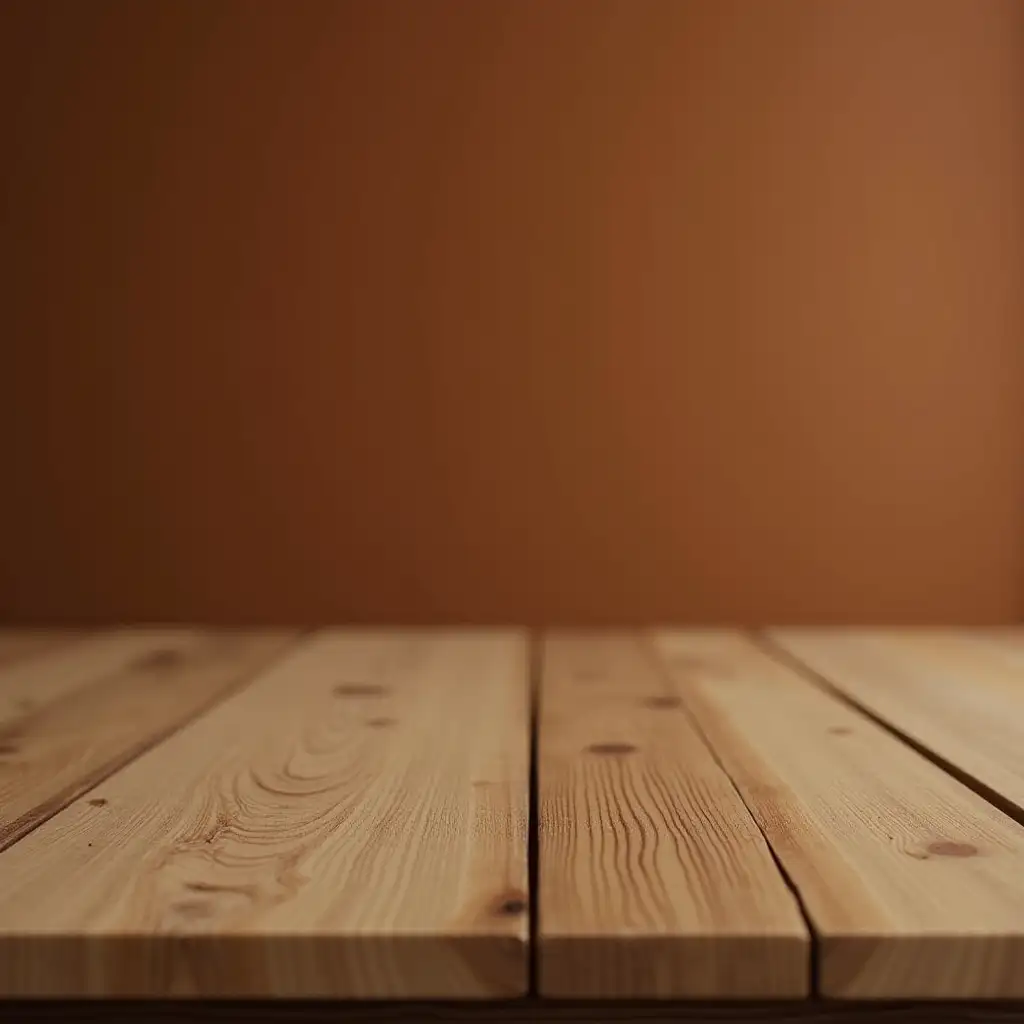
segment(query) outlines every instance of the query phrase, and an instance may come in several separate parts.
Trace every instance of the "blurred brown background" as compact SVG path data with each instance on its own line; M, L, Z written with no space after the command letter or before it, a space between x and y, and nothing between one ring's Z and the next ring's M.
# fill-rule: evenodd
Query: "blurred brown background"
M0 7L3 148L0 415L0 618L28 621L135 619L603 622L676 621L1004 622L1020 618L1024 603L1024 4L1015 0L236 0L6 0Z

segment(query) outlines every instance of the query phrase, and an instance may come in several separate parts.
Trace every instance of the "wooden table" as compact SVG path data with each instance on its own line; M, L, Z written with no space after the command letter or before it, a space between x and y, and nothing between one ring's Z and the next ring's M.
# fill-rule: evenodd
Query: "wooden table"
M16 1000L21 1017L97 1015L97 1004L52 1002L93 996L166 1000L146 1011L168 1019L201 1012L219 1019L692 1020L1023 1019L1024 890L1024 631L857 630L677 631L529 634L514 630L324 630L311 633L139 628L95 632L0 631L0 997ZM243 1006L210 998L263 1000Z

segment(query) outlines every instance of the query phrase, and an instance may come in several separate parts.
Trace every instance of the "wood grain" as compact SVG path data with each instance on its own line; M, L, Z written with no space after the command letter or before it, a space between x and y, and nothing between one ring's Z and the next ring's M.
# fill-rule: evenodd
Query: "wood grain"
M780 997L806 994L809 984L809 939L796 902L775 865L766 844L735 789L685 715L646 648L627 635L579 636L549 636L544 643L538 745L539 815L539 965L541 995L564 997Z
M525 638L510 632L452 634L328 632L311 637L240 692L116 774L0 856L0 993L27 995L454 997L508 996L524 993L527 979L527 837L529 736Z
M234 688L281 651L290 638L282 634L216 634L187 630L124 630L67 646L0 669L0 851L7 847L146 748L152 745Z
M99 680L124 672L134 663L160 649L171 649L181 653L200 642L200 634L194 630L162 630L125 629L100 632L74 642L37 649L33 656L12 659L0 669L0 728Z
M785 629L769 631L770 640L857 704L951 766L979 788L1003 798L1015 815L1024 818L1024 649L1009 638L942 630Z
M756 648L749 640L731 633L661 633L653 639L680 696L730 774L801 896L819 939L819 989L826 996L874 998L1020 997L1024 986L1024 829L875 723Z

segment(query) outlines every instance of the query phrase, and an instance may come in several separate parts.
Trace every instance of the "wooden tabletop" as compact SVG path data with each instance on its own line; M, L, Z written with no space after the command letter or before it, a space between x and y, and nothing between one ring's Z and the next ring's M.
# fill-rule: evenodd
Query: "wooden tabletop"
M1024 631L874 630L662 631L530 634L515 629L256 631L126 628L102 632L0 630L0 996L246 997L504 1001L513 998L798 1001L1024 999Z

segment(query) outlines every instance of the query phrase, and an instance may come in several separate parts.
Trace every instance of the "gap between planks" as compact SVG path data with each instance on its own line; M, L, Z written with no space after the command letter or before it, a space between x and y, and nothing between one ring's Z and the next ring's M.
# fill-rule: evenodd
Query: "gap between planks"
M523 995L527 980L527 832L530 727L525 638L514 631L414 632L338 630L315 634L212 709L111 776L85 800L77 800L0 855L0 993L36 996L161 996L389 998L495 998Z
M192 629L120 629L90 635L5 633L0 636L0 655L12 655L0 671L0 852L18 840L135 758L174 733L248 681L293 643L294 635L280 632L208 631Z
M817 937L820 990L825 996L851 998L1011 997L1024 992L1024 886L1024 829L878 725L789 667L779 664L745 638L727 631L658 633L653 638L691 714L697 718L802 897Z
M644 646L628 634L561 634L545 638L538 741L540 886L538 890L540 995L557 997L784 998L808 994L809 936L799 908L739 792L685 713Z
M830 906L830 901L843 903L842 887L830 894L815 887L815 874L825 866L839 878L845 878L842 858L822 844L821 821L807 819L819 791L797 770L786 746L779 746L779 738L758 736L757 724L730 693L747 673L745 694L751 698L751 684L776 689L790 705L804 708L803 721L817 721L822 714L852 716L828 728L825 749L844 757L855 744L844 742L856 733L863 733L872 752L911 768L910 774L923 792L939 795L946 825L950 805L960 814L991 829L994 849L980 848L960 839L934 838L920 850L910 847L902 851L913 860L934 864L962 863L952 882L978 890L978 862L997 854L1019 856L1019 847L1008 841L1008 835L1017 836L988 812L980 810L983 801L966 799L961 786L945 772L963 775L991 801L993 795L1019 813L1019 792L1012 789L1013 773L1001 777L991 774L1005 769L1005 760L993 759L989 750L949 746L957 737L955 717L943 719L941 714L925 718L926 734L922 735L920 721L908 716L915 704L880 706L877 688L873 704L859 689L881 663L894 679L906 679L915 660L904 654L894 657L890 636L887 658L867 662L870 670L849 671L849 649L841 662L821 664L822 651L834 650L827 645L803 649L804 661L772 633L769 646L762 650L743 636L716 631L711 633L660 633L651 640L670 681L670 691L654 695L662 700L677 700L711 758L742 798L742 804L764 838L783 882L788 879L801 899L818 939L808 950L822 949L824 956L820 971L823 990L827 995L868 998L925 995L994 996L1017 995L1012 975L1019 974L1019 928L992 935L991 950L984 950L984 934L935 932L934 908L917 907L915 912L931 914L922 933L861 934L842 921L845 914L856 920L855 908ZM589 953L584 935L558 935L557 927L546 930L541 899L547 875L543 842L544 780L543 724L537 702L539 681L538 648L534 646L528 685L530 693L527 817L531 847L541 855L531 857L532 883L525 885L531 903L540 913L529 913L531 977L538 976L544 989L544 978L558 979L557 955L544 964L545 948L550 952L562 941L563 981L551 981L549 986L554 993L562 983L567 994L590 989L599 994L626 996L645 994L701 994L684 971L665 981L644 960L642 943L626 943L606 932L605 949L591 941ZM959 651L959 681L982 678L1003 707L1019 707L1005 684L1015 678L1013 666L1019 664L1020 654L1010 655L1009 646L989 649L983 658L978 647L970 658L956 644L948 650ZM124 693L124 666L107 673L121 682L113 686L102 672L91 683L101 682L108 693ZM40 645L29 660L37 662L40 657L58 657L68 650L67 645ZM686 944L679 942L673 954L670 933L667 949L654 945L664 962L678 962ZM934 774L922 773L921 759L907 749L908 743L935 761ZM49 675L52 700L62 697L67 676ZM749 981L728 980L730 990L742 995ZM877 766L869 761L865 766L868 779L878 776ZM972 677L975 656L987 667ZM985 791L985 772L1000 789ZM629 751L611 751L602 755L628 759ZM778 761L783 761L781 804L778 782ZM636 676L650 670L630 666L627 658L626 668ZM631 960L627 946L632 944L641 954ZM811 841L811 849L799 849L799 840ZM951 958L958 962L954 970L943 969ZM976 700L967 704L983 719ZM647 710L672 711L671 703ZM819 759L822 740L811 745ZM87 642L83 650L93 650L93 658L103 658ZM959 765L965 760L972 764L970 773ZM944 761L942 750L958 760ZM870 927L886 923L883 914ZM864 850L856 856L863 868ZM886 805L886 814L894 814L894 807ZM691 753L700 747L688 742ZM893 819L907 826L897 813ZM683 961L694 952L691 945ZM751 764L761 766L751 773Z
M940 630L789 629L763 630L755 641L771 656L816 682L839 700L858 710L1020 823L1024 823L1024 645L1020 632L980 631L963 634Z

